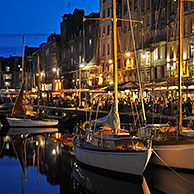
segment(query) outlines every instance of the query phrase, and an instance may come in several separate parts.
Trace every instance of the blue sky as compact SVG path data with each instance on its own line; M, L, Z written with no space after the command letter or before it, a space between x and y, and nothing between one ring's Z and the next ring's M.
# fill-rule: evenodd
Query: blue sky
M25 35L25 45L32 46L39 46L42 42L46 42L46 39L49 34L55 32L59 34L60 32L60 22L62 21L61 17L62 17L64 13L72 13L75 8L84 9L87 15L91 12L98 12L99 8L100 0L35 0L31 1L25 0L2 0L0 4L0 56L8 57L10 55L16 56L21 56L22 44L22 36Z

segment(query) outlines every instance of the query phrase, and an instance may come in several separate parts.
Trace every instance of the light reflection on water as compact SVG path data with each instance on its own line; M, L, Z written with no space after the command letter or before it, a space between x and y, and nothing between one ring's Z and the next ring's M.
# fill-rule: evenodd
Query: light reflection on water
M194 174L189 173L178 172L179 176L167 169L159 168L155 166L149 165L144 174L145 179L140 183L134 183L134 181L128 180L120 180L100 174L82 167L77 164L75 159L71 141L71 134L57 133L50 129L48 134L45 128L45 131L41 131L41 134L35 134L30 131L30 133L20 134L17 129L17 135L13 133L8 137L6 132L0 136L0 181L1 185L0 189L0 193L17 193L32 194L30 193L43 194L45 193L50 194L57 193L61 194L108 193L131 193L137 194L146 193L150 193L159 194L164 193L175 194L190 193L194 193Z

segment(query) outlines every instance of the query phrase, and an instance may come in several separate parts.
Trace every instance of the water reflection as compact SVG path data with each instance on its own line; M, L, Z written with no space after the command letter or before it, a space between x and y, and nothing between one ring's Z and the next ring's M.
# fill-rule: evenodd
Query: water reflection
M83 167L78 164L75 164L74 167L73 174L76 180L84 187L88 190L94 193L106 194L109 193L114 194L123 193L121 194L129 193L129 190L131 194L141 194L146 193L146 194L150 193L145 180L143 176L142 184L138 183L130 182L130 180L123 180L117 179L99 174L96 172L87 170L87 169Z
M181 171L175 170L177 171L173 171L167 168L162 168L157 166L151 165L149 165L145 173L145 176L150 189L154 190L156 194L157 193L161 193L176 194L190 193L188 194L194 193L194 176L193 172L188 173Z
M194 174L190 173L191 174L176 171L176 174L170 170L156 167L156 166L149 165L144 175L146 177L139 184L131 180L122 180L100 174L95 171L92 171L77 164L72 147L72 135L70 134L56 132L56 129L50 130L52 129L42 131L35 129L13 129L3 132L0 137L0 169L2 164L9 163L10 159L12 161L4 174L3 171L0 176L0 180L5 180L5 173L10 174L14 177L17 177L15 191L20 184L20 191L17 193L55 193L66 194L103 193L135 193L133 194L152 193L156 194L163 193L175 194L184 193L194 193ZM19 171L13 170L10 165L15 165L15 160L17 157ZM1 188L1 193L13 193ZM10 184L8 179L7 184L8 186ZM14 191L14 183L12 186Z

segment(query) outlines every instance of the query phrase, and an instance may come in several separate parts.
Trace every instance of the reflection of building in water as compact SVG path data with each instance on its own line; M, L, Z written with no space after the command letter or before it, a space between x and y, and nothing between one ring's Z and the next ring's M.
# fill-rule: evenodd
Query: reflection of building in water
M72 172L72 166L74 162L74 155L72 155L72 145L67 141L71 141L67 136L58 134L54 134L48 135L44 135L30 136L23 137L19 136L10 138L8 142L8 137L0 137L0 149L1 153L0 157L8 156L18 158L22 172L26 171L27 178L32 175L27 174L27 167L32 166L37 168L37 185L39 182L39 173L45 175L48 182L52 185L60 185L60 193L70 193L73 191ZM14 143L17 139L17 145L20 149L16 149L16 144ZM63 140L63 144L58 140ZM64 143L67 142L67 144Z

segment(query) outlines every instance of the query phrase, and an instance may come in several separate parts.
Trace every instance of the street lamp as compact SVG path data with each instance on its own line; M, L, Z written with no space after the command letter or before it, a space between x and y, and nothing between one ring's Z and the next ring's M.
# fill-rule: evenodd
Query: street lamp
M124 55L126 55L126 57L130 57L130 52L128 52Z

